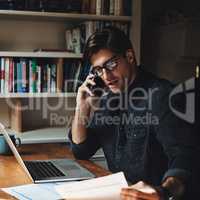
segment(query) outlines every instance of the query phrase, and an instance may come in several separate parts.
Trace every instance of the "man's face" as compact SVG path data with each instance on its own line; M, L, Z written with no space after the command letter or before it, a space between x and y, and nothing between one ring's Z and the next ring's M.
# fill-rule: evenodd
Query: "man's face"
M130 59L127 58L122 56L118 56L111 51L107 49L103 49L92 55L91 59L91 63L93 68L97 67L99 68L104 66L107 62L111 60L116 66L112 69L114 70L108 70L104 68L103 68L101 77L104 81L108 88L114 93L118 93L124 90L132 79L134 77L135 65L133 62L130 62ZM133 52L129 52L133 55L134 57Z

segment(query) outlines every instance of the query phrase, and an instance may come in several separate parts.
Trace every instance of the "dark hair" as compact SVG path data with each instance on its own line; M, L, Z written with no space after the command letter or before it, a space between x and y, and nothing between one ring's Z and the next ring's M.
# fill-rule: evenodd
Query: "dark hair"
M104 49L108 49L117 54L119 54L125 56L127 49L133 49L131 42L128 37L124 32L119 29L115 27L108 27L106 28L105 28L101 31L97 31L94 33L89 37L85 46L84 52L84 56L83 57L85 61L90 61L91 56L99 51L99 50Z

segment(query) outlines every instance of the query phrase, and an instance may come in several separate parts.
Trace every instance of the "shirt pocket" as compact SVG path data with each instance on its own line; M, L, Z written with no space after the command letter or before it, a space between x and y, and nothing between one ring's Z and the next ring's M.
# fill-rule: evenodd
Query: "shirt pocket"
M143 140L144 138L147 134L147 128L143 126L128 126L126 127L126 131L127 135L126 133L128 139L133 140Z
M131 160L135 162L140 162L143 157L146 150L147 136L147 128L145 127L136 127L131 130L127 136L128 142L128 147L127 147L131 153Z

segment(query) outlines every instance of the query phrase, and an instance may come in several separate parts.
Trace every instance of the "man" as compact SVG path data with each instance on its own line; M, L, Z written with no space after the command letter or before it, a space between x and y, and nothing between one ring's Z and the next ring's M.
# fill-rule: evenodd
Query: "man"
M85 81L78 89L76 110L70 135L73 153L77 159L89 159L99 148L103 149L109 168L112 172L116 172L123 171L128 181L135 185L122 189L120 197L124 200L145 200L178 199L186 194L188 189L187 184L191 177L196 150L195 143L190 133L190 126L176 116L170 111L168 99L169 94L172 88L172 84L165 80L157 78L151 74L146 72L141 67L137 67L134 51L131 43L127 36L121 31L115 28L108 28L100 32L97 32L90 36L85 47L84 59L91 63L91 73L87 77ZM94 76L100 76L105 84L107 93L101 97L95 96L91 88L95 85Z

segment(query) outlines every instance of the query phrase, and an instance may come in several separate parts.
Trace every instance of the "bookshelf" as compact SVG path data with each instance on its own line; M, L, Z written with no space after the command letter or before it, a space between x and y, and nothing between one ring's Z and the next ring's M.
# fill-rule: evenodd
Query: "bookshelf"
M76 93L70 92L64 93L60 92L60 93L58 92L54 92L56 93L12 93L0 94L0 98L67 98L72 97L70 98L76 97Z
M2 18L9 19L7 18L14 19L24 19L24 17L27 19L41 20L54 21L59 21L74 20L78 21L91 20L95 20L114 21L120 21L131 22L132 19L131 16L121 16L103 15L85 14L64 13L46 12L40 12L26 11L22 11L4 10L0 10L0 17Z
M0 57L21 57L26 58L26 57L30 58L28 57L37 58L75 58L80 59L82 58L82 54L69 53L63 52L33 52L29 51L31 52L25 51L0 51Z
M141 0L132 0L132 16L127 16L103 15L84 13L68 13L48 12L44 12L12 10L0 10L0 26L4 28L0 28L0 58L23 58L27 59L32 58L42 60L51 60L60 66L67 60L71 59L76 60L81 60L82 56L81 52L77 53L50 51L40 51L34 52L34 49L65 49L66 47L65 34L67 29L72 29L80 24L88 21L92 21L121 23L125 23L129 24L130 30L130 39L132 40L136 53L136 57L139 63L140 57L141 13ZM28 112L21 111L21 107L28 101L32 101L34 103L42 99L42 101L46 99L54 103L62 99L68 100L69 107L64 112L62 107L57 110L57 113L62 113L62 116L69 116L73 115L73 110L69 109L70 106L75 105L76 93L73 91L63 92L62 89L63 76L61 76L57 79L57 85L58 91L52 92L20 93L22 92L0 94L0 107L4 107L3 111L0 115L0 121L5 123L4 124L9 128L13 129L19 133L30 130L52 126L49 122L50 112L44 120L41 116L40 110L36 110ZM14 110L7 105L10 100L15 105ZM63 69L59 71L59 75L63 74Z

